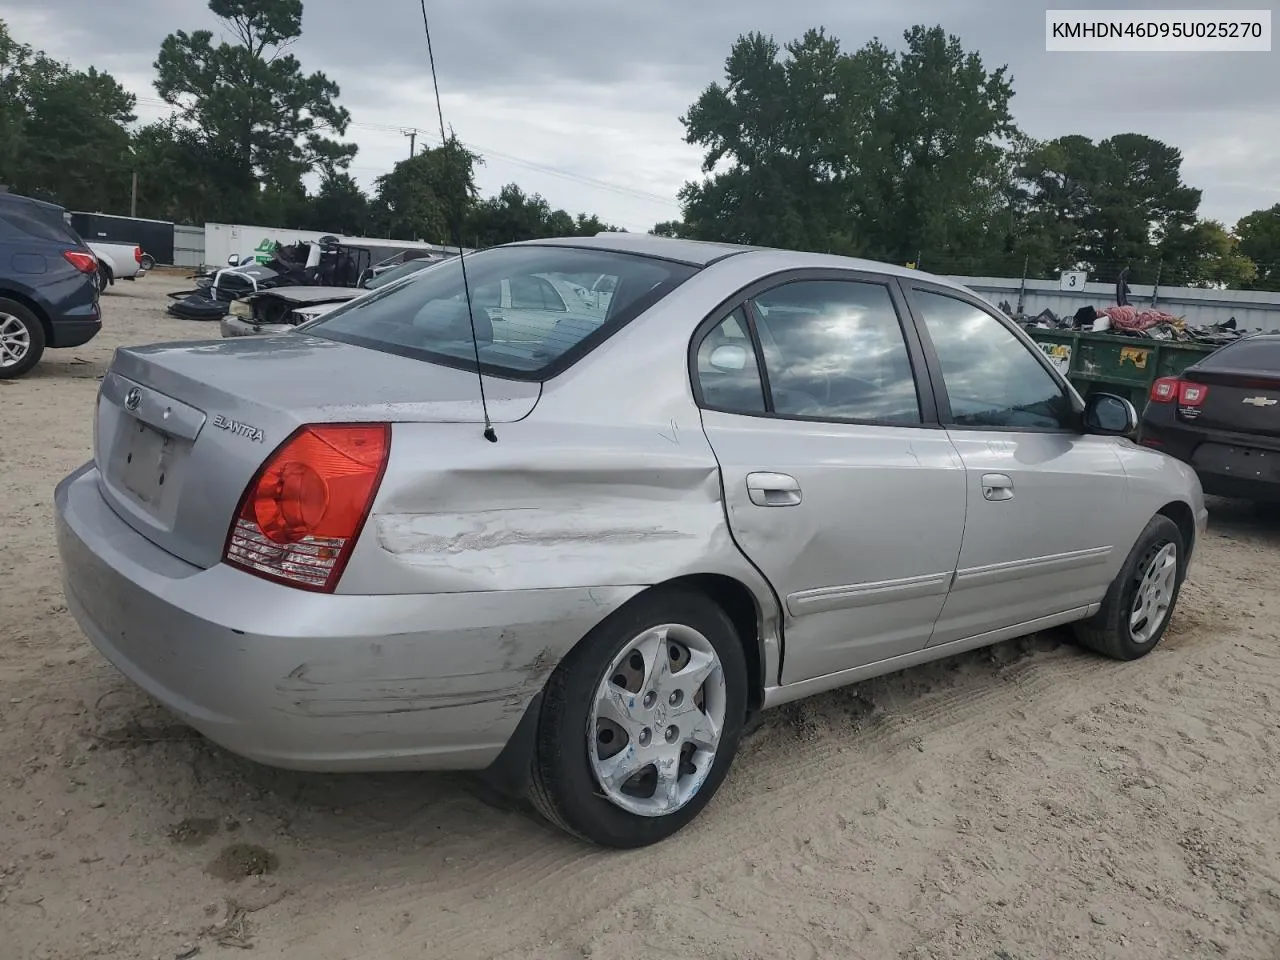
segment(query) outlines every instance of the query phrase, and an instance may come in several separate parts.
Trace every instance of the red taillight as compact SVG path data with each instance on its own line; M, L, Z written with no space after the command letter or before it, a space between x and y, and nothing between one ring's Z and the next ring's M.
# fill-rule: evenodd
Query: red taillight
M1183 380L1179 382L1179 392L1178 401L1180 406L1187 407L1199 407L1204 401L1208 393L1208 386Z
M139 247L134 247L134 256L136 264L141 264L143 256L142 249Z
M1161 403L1175 402L1184 407L1197 407L1203 404L1208 392L1208 386L1174 377L1164 377L1158 379L1153 383L1150 394L1150 401Z
M1179 380L1175 377L1164 377L1156 380L1151 387L1150 401L1164 403L1171 402L1177 397Z
M250 483L242 497L224 551L225 563L265 578L314 591L333 592L366 521L384 471L390 448L390 424L369 424L320 424L301 427L273 453Z
M64 258L79 271L88 274L94 273L98 267L98 263L96 257L91 253L74 250L68 250L63 253Z

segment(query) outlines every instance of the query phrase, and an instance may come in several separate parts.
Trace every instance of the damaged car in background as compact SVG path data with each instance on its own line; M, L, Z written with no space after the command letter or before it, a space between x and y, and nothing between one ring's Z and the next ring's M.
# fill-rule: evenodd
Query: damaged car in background
M220 326L223 337L287 333L294 328L362 295L368 291L355 288L335 287L289 286L256 292L232 301L229 306L229 313L222 318Z
M264 764L315 771L469 770L533 804L552 824L599 844L632 848L669 838L702 812L725 779L749 717L785 702L1068 623L1083 646L1117 660L1138 660L1160 644L1208 516L1193 468L1127 439L1138 419L1127 399L1098 392L1083 400L1018 326L965 287L912 269L834 256L611 233L492 247L350 300L288 334L117 348L94 411L94 457L56 486L54 509L67 606L96 648L131 680L212 741Z

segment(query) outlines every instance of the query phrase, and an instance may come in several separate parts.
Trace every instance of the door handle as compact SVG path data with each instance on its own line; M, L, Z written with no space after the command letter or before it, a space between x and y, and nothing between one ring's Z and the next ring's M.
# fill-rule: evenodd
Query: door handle
M981 481L982 485L982 492L985 499L989 501L1005 501L1013 499L1015 495L1013 481L1005 474L984 474Z
M798 481L790 475L768 472L754 472L747 475L746 484L751 502L757 505L769 507L799 505L802 500L802 493Z

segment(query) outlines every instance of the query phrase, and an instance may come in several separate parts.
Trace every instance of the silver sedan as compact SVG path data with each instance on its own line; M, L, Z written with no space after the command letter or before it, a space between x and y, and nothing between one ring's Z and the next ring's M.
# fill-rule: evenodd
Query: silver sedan
M119 349L99 391L93 459L57 486L57 527L69 607L90 639L125 675L213 741L265 764L313 770L463 769L529 798L553 822L596 843L629 848L662 840L695 818L725 779L747 718L765 708L1042 629L1071 623L1084 646L1125 661L1148 654L1164 633L1206 517L1199 481L1186 465L1127 440L1137 418L1127 400L1098 393L1083 401L1018 327L965 287L909 269L822 255L614 234L500 246L465 258L468 288L537 289L532 278L606 277L612 294L598 315L551 296L499 321L467 299L458 260L342 306L287 335Z

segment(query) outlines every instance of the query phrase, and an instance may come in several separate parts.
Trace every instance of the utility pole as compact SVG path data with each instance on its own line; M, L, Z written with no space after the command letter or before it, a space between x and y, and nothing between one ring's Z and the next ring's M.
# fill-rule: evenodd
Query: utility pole
M1151 303L1151 309L1157 309L1160 277L1162 270L1163 260L1162 256L1158 262L1153 288Z
M1024 264L1018 298L1016 312L1018 316L1022 316L1024 311L1024 303L1029 262L1029 255L1024 257Z
M409 155L411 159L415 154L415 147L417 130L416 129L404 130L401 131L403 135L409 137L410 147Z
M132 172L131 201L131 217L137 218L137 198L138 176L136 169Z

